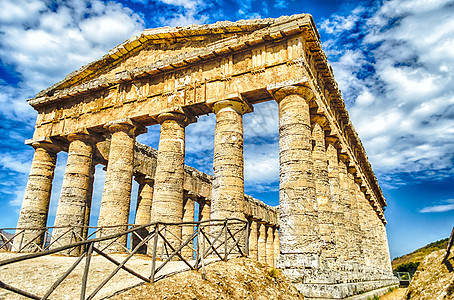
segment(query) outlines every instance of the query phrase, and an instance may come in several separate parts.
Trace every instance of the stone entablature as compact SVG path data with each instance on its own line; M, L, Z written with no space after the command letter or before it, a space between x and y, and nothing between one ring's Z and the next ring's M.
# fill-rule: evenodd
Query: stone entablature
M131 182L134 176L139 183L136 224L146 224L152 221L179 222L195 219L195 202L199 205L199 220L235 217L250 221L249 242L251 256L270 265L275 263L309 297L342 298L355 294L359 288L372 289L390 285L392 278L383 209L386 203L361 143L349 119L345 105L321 47L317 31L310 15L303 14L275 19L224 22L208 25L149 30L117 47L107 55L75 72L29 101L38 112L36 130L30 143L36 150L18 224L45 224L57 151L69 151L68 164L65 172L64 191L56 219L63 224L75 220L86 222L90 211L94 164L107 164L105 181L98 226L122 225L127 222L130 206ZM243 114L253 112L254 103L275 100L279 108L279 212L244 195ZM184 165L185 147L185 127L197 121L198 116L210 113L216 114L212 178ZM138 144L135 140L148 126L160 124L159 151ZM180 240L190 234L189 230L172 232L171 243L177 246ZM75 181L80 188L72 188L71 183L77 178L82 180Z
M244 212L247 217L256 220L275 226L278 226L278 207L273 207L266 204L259 200L252 197L253 196L245 195L245 199Z

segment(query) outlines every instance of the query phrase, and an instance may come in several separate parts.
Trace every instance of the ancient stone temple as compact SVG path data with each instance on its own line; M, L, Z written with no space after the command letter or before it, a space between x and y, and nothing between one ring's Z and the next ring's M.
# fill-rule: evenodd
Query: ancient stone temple
M137 225L157 221L172 222L233 217L251 221L249 236L249 256L271 265L276 264L308 298L339 299L367 291L387 288L395 283L392 276L383 209L386 203L360 140L353 126L323 50L311 15L302 14L274 19L252 20L183 27L150 29L116 47L100 59L85 66L28 101L38 112L35 134L27 143L36 148L19 220L18 227L42 227L46 225L53 176L58 151L68 151L68 160L55 222L56 226L78 226L82 229L74 235L83 238L86 234L83 224L88 226L95 164L107 165L98 226L127 225L129 217L132 179L137 180L140 186L135 220ZM243 114L253 113L254 105L265 101L277 101L279 108L279 128L280 188L278 211L244 194L243 134ZM185 127L197 121L198 116L212 113L216 116L212 177L185 165ZM157 151L135 141L137 136L147 131L147 127L160 124L160 139ZM125 231L125 226L107 227L103 234ZM199 204L199 216L194 216L194 202ZM173 234L178 237L189 234L181 230ZM54 237L65 234L56 230Z

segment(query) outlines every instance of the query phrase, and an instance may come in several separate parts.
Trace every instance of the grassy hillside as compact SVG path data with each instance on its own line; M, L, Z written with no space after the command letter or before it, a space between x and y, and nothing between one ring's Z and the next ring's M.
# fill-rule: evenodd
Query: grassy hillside
M415 270L421 261L428 255L435 251L442 249L446 249L448 242L448 238L447 238L429 244L423 247L403 256L394 258L392 262L392 267L394 271L408 271L414 273L413 269Z

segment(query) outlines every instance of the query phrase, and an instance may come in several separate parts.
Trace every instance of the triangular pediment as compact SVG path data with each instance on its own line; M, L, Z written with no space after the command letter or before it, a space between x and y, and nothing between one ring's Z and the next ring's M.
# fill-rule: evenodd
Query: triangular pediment
M136 36L124 42L111 50L100 59L93 62L68 75L61 81L37 94L36 98L55 95L76 86L98 84L115 81L120 77L129 76L131 72L144 72L148 69L159 69L159 65L169 68L169 61L178 61L179 65L174 67L180 67L196 57L198 52L203 53L227 44L234 46L235 42L246 36L250 36L257 32L297 21L313 22L309 14L299 14L301 15L286 16L275 19L242 20L235 22L226 21L205 25L194 25L183 27L168 27L152 29L146 29L140 36ZM192 56L187 61L181 58Z

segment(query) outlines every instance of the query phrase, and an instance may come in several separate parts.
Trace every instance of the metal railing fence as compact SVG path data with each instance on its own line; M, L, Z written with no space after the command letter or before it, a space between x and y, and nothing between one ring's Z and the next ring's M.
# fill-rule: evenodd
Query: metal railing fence
M73 232L80 232L80 228L67 227L66 234L74 236L74 242L68 245L59 245L59 237L52 237L52 227L33 229L13 229L16 233L9 237L4 234L8 229L4 229L0 235L1 249L11 252L17 252L18 256L0 261L0 267L53 254L69 254L76 257L74 263L59 277L53 282L44 295L40 296L13 286L0 280L0 287L10 291L32 299L48 299L55 290L74 270L86 258L81 281L80 299L92 299L121 269L145 282L153 282L165 276L165 274L157 274L171 261L179 260L183 262L192 270L202 270L202 277L205 277L205 266L207 258L226 261L229 257L248 256L248 242L249 222L238 219L220 219L195 222L169 223L157 222L139 226L131 225L112 226L100 228L90 227L92 231L85 239ZM114 264L116 268L107 275L100 284L90 291L87 290L87 285L92 255L99 255ZM147 254L152 258L150 272L146 275L142 274L125 265L137 253ZM110 255L120 249L128 255L121 261L117 261ZM124 227L124 232L102 236L102 232L116 227ZM192 228L192 234L184 236L177 233L188 226ZM28 230L35 231L35 235L31 238L24 239ZM34 248L36 253L24 253L24 249L29 249ZM33 243L40 237L45 237L43 243ZM157 266L159 259L161 264ZM27 241L22 244L23 240Z

